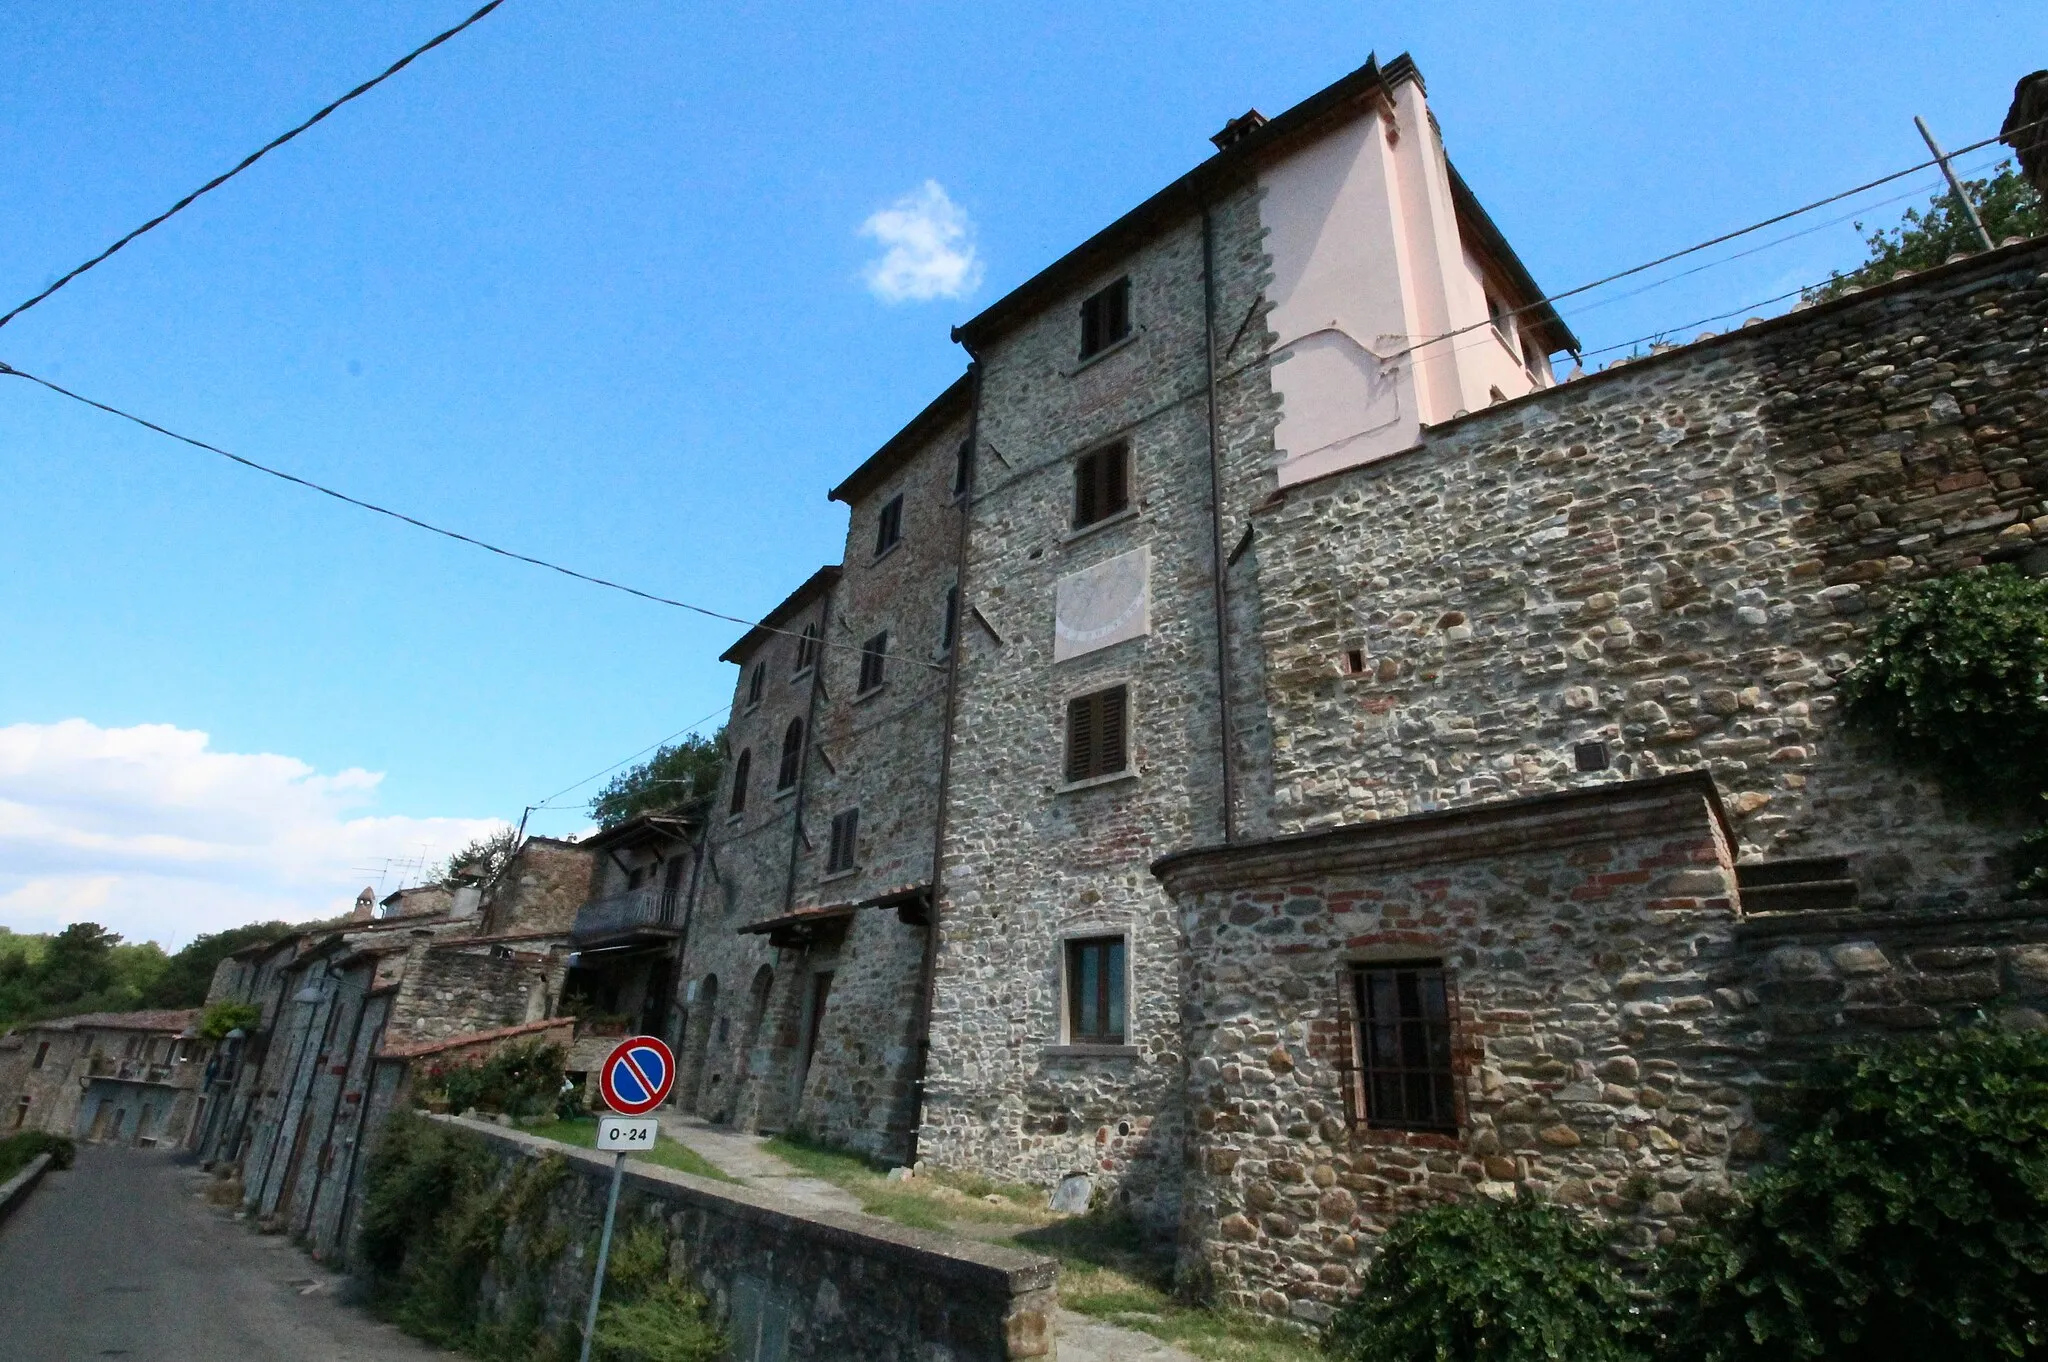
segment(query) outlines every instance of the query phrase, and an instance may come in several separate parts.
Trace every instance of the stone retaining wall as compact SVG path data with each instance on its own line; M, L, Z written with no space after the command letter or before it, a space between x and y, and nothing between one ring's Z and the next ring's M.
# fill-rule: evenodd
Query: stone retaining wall
M1051 1260L1009 1249L908 1229L863 1215L807 1210L753 1189L701 1179L636 1161L627 1164L616 1234L652 1223L669 1239L671 1269L707 1295L719 1317L744 1322L751 1338L734 1352L735 1362L897 1362L992 1362L1053 1356L1051 1325L1057 1265ZM565 1230L566 1256L534 1268L510 1251L501 1254L485 1287L485 1309L506 1318L530 1292L539 1292L549 1324L579 1322L587 1297L590 1267L583 1256L601 1224L613 1158L476 1122L433 1118L474 1134L510 1169L552 1153L564 1158L572 1175L550 1197L546 1235Z
M38 1156L16 1175L4 1183L0 1183L0 1224L4 1224L5 1220L27 1199L51 1164L53 1157L47 1153Z

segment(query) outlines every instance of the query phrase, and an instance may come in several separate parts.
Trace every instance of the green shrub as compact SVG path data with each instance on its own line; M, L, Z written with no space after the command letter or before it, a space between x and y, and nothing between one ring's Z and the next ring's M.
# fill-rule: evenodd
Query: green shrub
M471 1109L522 1116L561 1115L566 1102L580 1107L580 1098L564 1089L565 1050L558 1045L529 1042L504 1048L479 1063L438 1066L429 1069L418 1086L421 1097L446 1099L450 1111L458 1113Z
M685 1286L668 1280L666 1239L657 1228L645 1224L615 1237L593 1344L593 1355L597 1362L712 1362L725 1356L727 1341L723 1333L709 1322L705 1299Z
M68 1170L75 1161L75 1144L69 1137L31 1130L21 1132L0 1141L0 1182L8 1181L43 1153L51 1154L51 1168Z
M1815 1077L1781 1128L1792 1140L1783 1163L1754 1177L1740 1210L1674 1254L1666 1275L1668 1357L1691 1362L1789 1362L1796 1359L1979 1361L2048 1356L2048 1036L1977 1030L1840 1057Z
M222 1000L206 1008L198 1028L200 1037L210 1042L218 1043L224 1040L230 1032L238 1029L247 1034L255 1031L261 1024L261 1009L253 1005Z
M1324 1335L1325 1352L1349 1362L1632 1362L1646 1355L1647 1322L1596 1231L1560 1209L1525 1198L1503 1203L1480 1199L1439 1206L1405 1216L1382 1238L1360 1294L1341 1308Z

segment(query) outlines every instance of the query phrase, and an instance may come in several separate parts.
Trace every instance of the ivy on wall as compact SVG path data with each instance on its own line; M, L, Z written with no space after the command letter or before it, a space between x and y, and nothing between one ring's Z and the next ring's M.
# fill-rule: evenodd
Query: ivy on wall
M2048 823L2048 639L2048 579L2030 578L2006 564L1941 577L1900 590L1874 628L1866 654L1841 681L1844 712L1851 723L1882 738L1898 760L1932 775L1958 804L1985 814L2016 813ZM2017 858L2025 890L2048 890L2048 825L2025 841Z

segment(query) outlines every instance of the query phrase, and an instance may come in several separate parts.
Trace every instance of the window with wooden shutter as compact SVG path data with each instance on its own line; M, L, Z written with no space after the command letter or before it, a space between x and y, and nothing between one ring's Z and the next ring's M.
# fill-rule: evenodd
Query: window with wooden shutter
M1126 1044L1125 983L1126 940L1118 936L1069 941L1066 945L1066 989L1069 1044Z
M801 719L792 719L785 731L777 777L777 791L791 789L797 782L801 762L803 738L803 724Z
M838 813L832 820L826 873L831 874L853 869L856 864L857 833L859 813L857 809Z
M1127 767L1127 729L1128 687L1118 686L1070 700L1068 704L1066 778L1070 782L1123 772Z
M882 507L878 517L875 553L878 557L896 545L901 540L903 497L900 493Z
M857 692L864 693L881 686L884 679L884 668L888 644L888 632L884 631L872 637L862 645Z
M1081 306L1081 336L1079 357L1085 359L1121 340L1129 333L1129 279L1125 276L1086 299Z
M1126 510L1129 504L1129 446L1122 441L1082 456L1077 460L1075 468L1075 493L1073 526L1078 529Z
M729 811L730 815L739 815L745 808L751 763L751 750L743 750L735 761L733 769L733 784L730 798Z
M1450 990L1446 973L1437 961L1360 967L1353 973L1355 1038L1365 1122L1371 1128L1455 1133L1457 1126Z

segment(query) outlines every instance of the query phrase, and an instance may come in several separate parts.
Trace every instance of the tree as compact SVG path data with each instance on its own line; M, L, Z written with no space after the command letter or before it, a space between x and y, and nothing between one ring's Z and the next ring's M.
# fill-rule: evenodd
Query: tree
M147 993L146 1004L153 1007L178 1008L197 1006L204 1002L218 963L229 955L248 946L275 942L293 934L300 929L281 921L271 921L238 927L200 936L171 956Z
M1933 197L1925 210L1907 208L1898 226L1873 232L1866 239L1868 260L1849 274L1833 273L1829 281L1805 294L1811 302L1839 296L1846 288L1885 282L1901 269L1919 271L1941 264L1954 254L1982 251L1982 242L1952 193L1946 190ZM1994 243L2013 237L2030 238L2048 233L2048 216L2039 193L2007 162L1989 178L1962 182ZM1859 221L1854 226L1861 232L1865 224Z
M132 1010L140 1006L167 966L166 955L155 943L124 944L120 936L93 923L75 923L49 939L36 959L18 954L0 955L0 1024L87 1012Z
M616 776L590 803L589 812L607 830L639 815L652 812L700 812L714 795L722 777L724 754L724 728L709 738L691 734L680 743L662 746L650 759Z
M474 839L449 857L438 878L443 882L452 881L470 866L481 863L483 869L482 878L487 881L503 870L517 847L518 835L514 827L504 826L488 834Z

